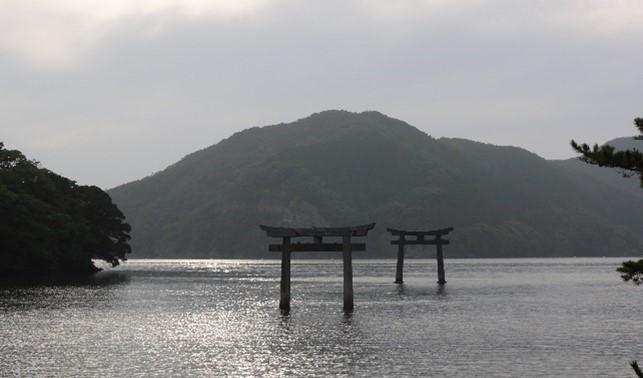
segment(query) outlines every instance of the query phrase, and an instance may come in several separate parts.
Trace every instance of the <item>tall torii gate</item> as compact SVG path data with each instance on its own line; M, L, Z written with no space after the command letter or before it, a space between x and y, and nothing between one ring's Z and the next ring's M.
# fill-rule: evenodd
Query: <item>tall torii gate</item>
M268 237L275 237L282 238L282 244L269 244L269 252L282 252L280 292L280 302L279 307L283 310L288 311L290 307L290 282L291 252L315 252L334 251L343 253L343 279L344 311L350 312L354 309L353 292L352 261L352 251L365 251L366 245L362 243L351 243L351 237L363 237L376 225L374 223L364 225L343 227L301 228L276 227L260 225L261 230L266 231ZM290 239L296 237L312 237L312 243L292 243ZM342 237L342 243L323 243L323 237Z
M436 245L436 255L438 271L438 284L442 285L446 284L443 257L442 245L449 244L449 240L442 239L442 236L446 235L455 228L453 227L443 229L426 231L410 231L387 228L387 232L391 232L392 236L398 236L398 239L391 241L391 245L398 245L397 264L395 283L403 284L404 245ZM415 238L408 241L407 236ZM434 238L426 239L427 235Z

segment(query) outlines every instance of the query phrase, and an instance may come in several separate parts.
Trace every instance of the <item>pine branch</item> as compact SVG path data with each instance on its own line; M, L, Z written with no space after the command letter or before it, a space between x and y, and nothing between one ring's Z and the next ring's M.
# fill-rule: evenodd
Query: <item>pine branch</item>
M631 362L630 363L631 367L632 367L639 378L643 378L643 372L639 367L637 361L633 361Z

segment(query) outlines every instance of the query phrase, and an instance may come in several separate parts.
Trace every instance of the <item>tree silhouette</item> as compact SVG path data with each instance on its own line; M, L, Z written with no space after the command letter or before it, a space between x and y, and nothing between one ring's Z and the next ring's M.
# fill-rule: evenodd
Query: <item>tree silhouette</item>
M7 150L0 141L0 271L17 273L22 272L43 271L92 272L97 270L91 259L101 259L115 266L130 252L129 239L130 225L125 222L125 217L112 201L109 195L95 186L81 186L70 180L41 167L39 163L28 159L18 150Z
M605 167L617 168L622 173L624 177L631 177L635 175L639 175L642 189L643 187L643 153L637 149L617 151L614 147L607 145L599 146L596 143L592 148L587 144L579 144L572 140L571 145L574 150L581 155L578 159L589 164ZM643 118L637 118L633 121L640 133L633 138L643 140Z

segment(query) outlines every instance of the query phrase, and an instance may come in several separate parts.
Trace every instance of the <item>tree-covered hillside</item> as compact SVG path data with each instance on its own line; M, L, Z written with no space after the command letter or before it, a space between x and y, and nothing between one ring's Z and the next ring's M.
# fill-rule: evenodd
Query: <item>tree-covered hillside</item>
M7 150L0 141L0 274L19 274L31 272L56 272L79 273L98 271L91 259L101 259L115 266L130 252L129 239L130 225L125 222L123 214L114 204L108 194L96 186L79 186L74 182L39 166L37 162L27 159L19 150Z
M616 195L606 187L518 148L493 146L464 140L446 139L437 140L409 125L376 112L353 113L342 111L326 111L292 123L244 130L215 145L192 154L153 176L113 189L109 192L133 225L132 239L133 253L140 257L270 257L266 249L269 240L258 228L258 224L305 226L337 226L375 222L379 223L369 237L366 256L392 256L393 252L385 227L421 229L455 226L446 256L563 256L630 255L643 250L642 219L637 216L643 209L643 198Z
M586 164L577 158L573 158L565 160L555 161L551 162L566 168L576 170L591 177L592 179L600 181L613 187L614 190L625 191L635 196L639 196L643 195L641 188L640 181L638 176L628 177L624 178L621 172L617 169ZM643 151L643 140L636 139L633 137L625 137L612 140L604 144L614 147L618 151L638 149L639 151Z

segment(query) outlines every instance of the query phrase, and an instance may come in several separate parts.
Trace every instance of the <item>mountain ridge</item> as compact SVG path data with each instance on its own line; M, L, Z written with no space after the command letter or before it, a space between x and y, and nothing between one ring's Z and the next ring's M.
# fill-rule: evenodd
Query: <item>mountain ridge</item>
M368 256L383 257L391 253L386 227L422 229L456 226L449 252L454 256L470 257L631 255L643 250L643 238L637 234L643 223L636 214L643 210L643 200L633 195L625 200L611 192L608 184L587 184L590 178L555 164L521 148L495 146L461 139L445 138L436 139L408 124L377 112L324 111L293 122L242 130L214 145L191 154L157 174L110 190L110 195L127 216L132 228L133 254L145 257L274 257L265 252L268 241L258 228L259 224L294 226L329 226L378 222L378 226L368 239Z

